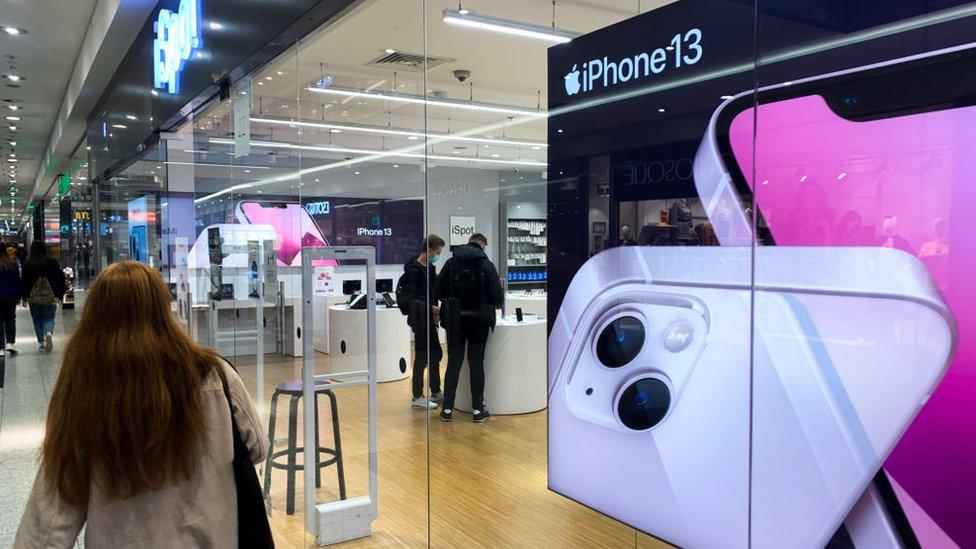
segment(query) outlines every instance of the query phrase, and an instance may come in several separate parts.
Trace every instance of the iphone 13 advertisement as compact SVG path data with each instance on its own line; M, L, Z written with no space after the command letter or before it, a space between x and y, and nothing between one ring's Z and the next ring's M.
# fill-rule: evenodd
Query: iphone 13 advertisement
M549 301L549 482L551 489L656 537L686 547L976 547L976 417L968 410L976 392L976 294L968 280L976 275L975 202L976 44L971 44L976 5L964 2L817 0L805 3L690 0L677 2L549 50L550 155L549 194L551 217ZM584 229L597 221L610 223L610 250L594 250ZM674 178L658 177L640 167L672 165Z

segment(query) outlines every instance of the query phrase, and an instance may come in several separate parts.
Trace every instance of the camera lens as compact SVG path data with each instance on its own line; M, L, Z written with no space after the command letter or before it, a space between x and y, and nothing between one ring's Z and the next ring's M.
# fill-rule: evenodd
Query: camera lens
M598 339L596 348L598 358L605 366L613 368L621 367L634 359L643 347L645 336L643 324L636 317L626 316L614 320L604 328Z
M637 431L647 430L658 424L666 415L669 407L671 398L669 389L663 381L655 378L642 378L630 384L622 393L617 406L619 420L628 428Z

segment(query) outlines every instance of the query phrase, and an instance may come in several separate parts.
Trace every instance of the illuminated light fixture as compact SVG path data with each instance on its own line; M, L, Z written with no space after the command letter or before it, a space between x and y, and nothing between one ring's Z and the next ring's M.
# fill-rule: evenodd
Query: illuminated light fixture
M11 125L7 128L11 131L17 131L17 126L13 125Z
M158 96L159 94L157 90L153 89L154 90L150 90L150 94L154 96Z
M476 163L507 164L530 166L548 166L545 162L526 160L491 159L485 158L464 156L460 157L455 157L443 155L434 155L401 151L388 151L326 146L302 145L280 142L251 141L251 147L303 150L329 152L345 154L375 155L379 157L397 157L439 160L464 161ZM223 138L210 138L209 143L234 145L234 140Z
M172 94L179 94L180 75L185 63L202 44L200 25L200 2L196 0L180 0L175 12L169 9L160 9L153 24L155 36L152 45L151 65L153 74L153 87L157 89L165 89Z
M8 116L7 115L6 120L11 121L20 121L20 117L16 116Z
M15 74L7 74L3 75L3 77L11 81L16 82L23 80L24 79L20 76Z
M497 104L430 98L409 94L369 91L357 89L334 87L325 88L321 87L310 87L306 89L312 92L333 95L381 100L385 101L433 106L475 111L496 113L508 115L526 116L543 118L547 116L546 111Z
M211 21L208 25L208 29L217 31L225 29L224 25L216 21Z
M21 28L10 26L4 26L3 31L7 34L13 36L19 36L27 34L29 32L26 30Z
M659 113L663 113L666 112L667 109L665 108L659 108L658 111Z
M14 104L10 105L8 105L8 109L16 111L17 109L18 111L20 107L18 105Z
M392 48L388 48L384 50L386 54L390 54L391 55L396 53L398 51Z
M720 96L720 99L724 100L728 100L733 98L733 96L731 95L724 95Z
M219 164L210 163L190 162L167 161L163 164L172 165L199 166L234 168L241 168L246 167L241 165ZM262 169L267 170L272 169L269 167L248 165L247 168L252 169ZM230 143L234 143L231 139Z
M126 119L134 121L138 119L137 118L135 115L126 115L125 117Z
M18 159L14 158L10 158L9 160L8 158L8 162L14 163L18 162Z
M123 124L112 124L111 126L112 128L121 129L127 129L127 126Z
M581 34L555 28L485 15L476 14L466 10L444 9L442 18L445 23L529 38L542 40L554 43L567 43Z
M847 172L842 172L837 176L837 180L841 180L845 178L847 174L845 173Z

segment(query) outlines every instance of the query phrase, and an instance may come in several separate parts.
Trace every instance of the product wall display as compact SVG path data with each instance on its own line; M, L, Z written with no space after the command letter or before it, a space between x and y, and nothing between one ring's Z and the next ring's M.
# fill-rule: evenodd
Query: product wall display
M976 104L976 46L969 44L976 6L962 1L933 5L908 0L885 6L859 1L772 5L695 0L679 2L550 49L550 196L549 243L549 482L552 489L676 545L692 547L963 547L976 544L974 478L976 427L970 419L976 319L967 281L976 275L976 241L968 210L974 199L972 110ZM634 228L621 229L640 204L662 205L658 239L638 238ZM592 256L589 232L607 221L610 249Z

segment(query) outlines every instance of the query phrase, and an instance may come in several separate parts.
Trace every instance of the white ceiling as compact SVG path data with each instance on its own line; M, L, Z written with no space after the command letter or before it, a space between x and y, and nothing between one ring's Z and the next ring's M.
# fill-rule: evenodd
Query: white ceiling
M250 182L260 183L241 192L302 193L337 196L358 189L363 196L386 192L394 196L422 195L423 175L418 170L419 163L435 169L461 168L510 171L516 168L538 180L545 167L547 127L545 118L509 120L505 115L431 106L366 99L351 99L310 92L307 88L326 74L333 78L333 86L470 100L531 109L546 108L547 42L449 25L441 20L443 9L457 9L457 0L367 0L342 18L309 37L253 76L252 117L383 127L430 133L472 132L473 136L539 142L540 146L513 146L452 141L430 144L400 136L379 135L346 130L333 134L327 129L251 123L251 141L287 143L304 147L277 150L256 146L249 157L234 160L228 153L232 147L211 140L232 138L232 101L223 102L195 119L194 149L211 149L208 162L217 157L229 166L196 168L200 192ZM557 0L555 25L564 29L585 34L636 15L638 0ZM462 0L463 7L473 12L542 25L552 25L552 3L548 0ZM421 55L426 51L427 55L455 59L424 73L416 71L383 69L365 65L389 49ZM414 159L391 155L343 166L349 155L331 151L309 150L308 146L435 155L442 158ZM460 68L471 71L471 80L460 84L452 72ZM642 12L670 2L641 0ZM300 180L279 181L300 169L310 172ZM250 169L232 165L268 166L270 170ZM514 162L510 165L492 164L492 160ZM410 172L401 171L405 165L413 165Z
M19 83L0 78L0 152L2 156L0 162L0 219L11 219L10 184L10 167L15 166L16 175L17 201L14 207L17 214L24 212L28 194L50 136L81 44L87 30L96 0L0 0L0 26L11 26L28 30L26 35L12 36L0 31L0 74L15 73L23 78ZM12 115L22 118L16 122L17 132L7 129L12 124L5 118ZM10 152L14 152L18 161L14 165L8 162ZM15 112L6 107L14 101L20 108ZM11 146L10 141L16 141L16 146Z

